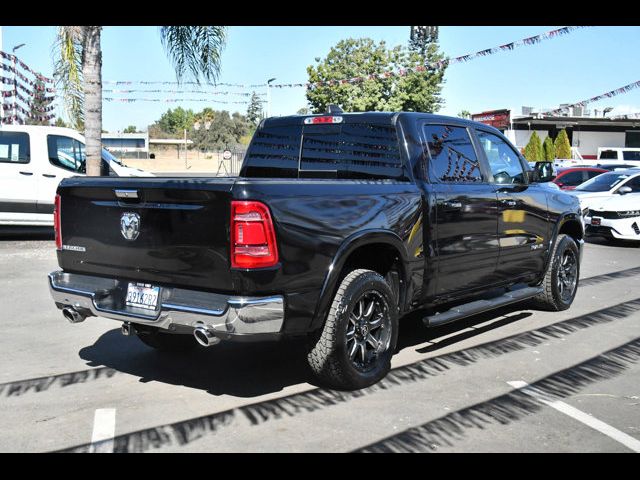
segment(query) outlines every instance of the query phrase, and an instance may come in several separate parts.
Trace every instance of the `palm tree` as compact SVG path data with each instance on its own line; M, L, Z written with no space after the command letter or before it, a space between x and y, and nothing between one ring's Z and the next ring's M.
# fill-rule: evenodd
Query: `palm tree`
M55 53L55 76L62 91L66 110L73 123L74 128L84 131L86 141L87 175L100 176L102 117L102 77L101 26L60 26L54 47ZM160 33L162 44L174 67L179 83L188 75L199 83L201 77L208 83L214 82L218 76L220 68L220 59L226 36L226 28L222 26L161 26Z

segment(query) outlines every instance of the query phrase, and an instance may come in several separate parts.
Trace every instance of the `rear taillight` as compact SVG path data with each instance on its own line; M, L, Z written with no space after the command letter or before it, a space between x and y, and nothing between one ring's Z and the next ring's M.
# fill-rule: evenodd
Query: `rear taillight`
M57 250L62 250L61 220L61 201L60 195L56 195L54 203L54 222L55 240Z
M232 201L231 208L231 268L258 268L272 266L278 264L278 255L275 232L269 209L265 204L255 201Z

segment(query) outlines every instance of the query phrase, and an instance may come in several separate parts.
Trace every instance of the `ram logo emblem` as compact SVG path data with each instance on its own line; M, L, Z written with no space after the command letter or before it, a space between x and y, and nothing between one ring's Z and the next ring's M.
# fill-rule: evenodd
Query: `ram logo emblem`
M137 239L139 235L140 231L140 217L137 213L127 212L122 214L120 222L121 226L121 233L124 238L128 240L133 241Z

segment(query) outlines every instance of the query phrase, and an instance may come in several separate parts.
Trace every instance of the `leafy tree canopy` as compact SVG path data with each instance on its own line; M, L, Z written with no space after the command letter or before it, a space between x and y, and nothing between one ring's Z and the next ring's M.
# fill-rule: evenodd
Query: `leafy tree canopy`
M130 125L124 129L123 132L124 133L138 133L137 127L133 125Z
M553 140L548 135L543 142L543 146L544 160L547 161L553 161L556 157L556 151Z
M428 68L424 72L412 73L403 76L390 74L387 78L366 80L355 83L341 83L337 85L318 86L307 90L307 99L314 113L326 112L329 104L337 104L345 111L412 111L437 112L444 103L440 95L444 78L445 68L438 69ZM377 43L368 38L342 40L335 45L324 59L316 58L317 65L307 66L309 82L322 82L383 73L439 61L444 57L438 50L437 41L430 42L424 49L424 54L401 45L389 49L383 41Z

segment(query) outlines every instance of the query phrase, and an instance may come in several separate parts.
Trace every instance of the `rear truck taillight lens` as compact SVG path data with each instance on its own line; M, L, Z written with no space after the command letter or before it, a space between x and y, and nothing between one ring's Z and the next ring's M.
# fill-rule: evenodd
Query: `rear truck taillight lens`
M60 195L56 195L54 202L54 227L56 248L59 250L62 250L61 219L61 200Z
M231 208L231 268L258 268L274 266L278 263L278 253L275 232L271 216L268 208L265 204L255 201L232 201Z

